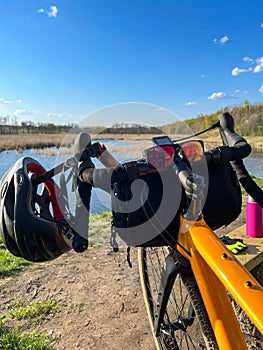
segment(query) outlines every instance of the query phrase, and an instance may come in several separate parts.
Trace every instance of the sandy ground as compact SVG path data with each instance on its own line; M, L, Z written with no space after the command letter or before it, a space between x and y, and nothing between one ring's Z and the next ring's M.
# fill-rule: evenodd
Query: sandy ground
M53 300L58 303L58 312L53 316L47 316L41 321L37 323L31 323L23 321L8 322L25 330L36 330L50 334L51 338L58 339L54 347L58 350L65 350L80 349L84 350L97 349L117 350L154 349L154 345L149 327L142 296L137 263L137 249L132 249L131 256L133 267L129 268L126 259L126 249L122 248L118 253L114 253L111 247L105 247L98 248L89 248L83 255L72 252L66 254L51 262L33 265L15 276L0 280L0 305L2 314L8 311L8 304L15 300L26 303ZM219 234L223 234L244 223L244 214L227 228L220 230ZM109 219L104 219L104 230L109 230Z
M133 269L128 268L125 251L114 254L110 248L101 248L99 249L91 249L85 253L80 255L73 252L63 256L54 261L33 267L15 277L1 281L1 290L0 301L3 314L11 300L19 300L24 302L54 300L58 302L58 312L53 316L48 316L38 324L29 324L21 321L14 323L26 329L33 329L50 334L58 340L55 346L58 350L87 349L123 349L127 350L140 349L153 349L154 347L151 337L143 302L137 268L136 250L132 254Z

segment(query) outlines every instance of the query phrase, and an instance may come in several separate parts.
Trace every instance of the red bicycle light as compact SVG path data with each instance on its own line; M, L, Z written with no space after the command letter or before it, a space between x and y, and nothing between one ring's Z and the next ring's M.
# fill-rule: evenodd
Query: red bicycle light
M168 146L161 146L153 147L148 149L144 152L147 162L149 163L156 168L159 169L163 168L168 167L172 164L175 152L174 148L175 147L171 146L166 145Z
M196 141L188 141L182 144L181 145L182 152L184 157L190 162L195 162L201 160L201 159L203 155L203 144L198 140L194 140Z

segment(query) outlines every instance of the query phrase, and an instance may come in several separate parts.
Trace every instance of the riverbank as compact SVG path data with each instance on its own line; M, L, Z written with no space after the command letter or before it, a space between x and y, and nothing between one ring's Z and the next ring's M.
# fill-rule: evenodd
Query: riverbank
M1 135L0 140L0 152L10 150L14 150L21 151L27 149L41 149L49 147L54 147L58 148L62 145L68 147L74 142L75 134L71 134L22 134L18 135L14 134L8 134ZM97 135L91 135L92 139L101 140L127 140L136 141L151 140L153 136L157 136L158 135L146 134L99 134ZM202 138L205 142L206 149L222 144L218 131L212 131L205 134L200 137L201 140ZM245 138L251 145L254 151L261 152L263 151L263 136L257 136L253 137L249 136ZM186 135L169 135L173 139L179 139Z
M76 134L67 134L9 134L5 134L0 136L0 152L10 150L14 150L21 151L27 149L41 149L49 147L54 147L58 148L62 146L70 146L74 141ZM97 135L91 135L92 139L101 140L151 140L152 137L157 135L143 135L121 134L99 134Z
M14 150L21 151L27 149L35 148L41 149L47 147L59 147L65 136L64 134L7 134L2 134L0 138L0 151Z

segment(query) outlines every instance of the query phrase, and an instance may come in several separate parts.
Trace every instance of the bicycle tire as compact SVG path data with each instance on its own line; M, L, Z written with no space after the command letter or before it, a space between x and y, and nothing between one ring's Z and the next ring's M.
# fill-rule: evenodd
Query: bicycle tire
M263 349L263 336L258 330L255 326L250 320L246 314L242 309L232 297L233 296L229 295L236 316L240 326L240 328L244 336L244 337L248 350L256 350Z
M155 336L154 325L154 320L156 311L159 285L160 283L160 276L164 261L168 251L166 247L156 247L152 248L139 248L138 253L138 262L140 277L147 314L157 350L184 350L197 349L218 350L218 346L202 299L191 269L187 268L183 269L181 273L177 275L173 288L170 294L164 318L162 321L160 336ZM182 329L168 331L171 325L175 324L175 320L179 321L183 324ZM191 305L195 315L189 323L189 309Z

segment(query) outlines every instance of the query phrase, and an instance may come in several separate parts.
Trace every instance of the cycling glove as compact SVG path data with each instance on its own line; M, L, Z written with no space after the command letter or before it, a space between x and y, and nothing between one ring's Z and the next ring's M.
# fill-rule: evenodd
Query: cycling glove
M223 236L222 238L221 236L221 240L226 246L233 254L238 254L238 253L243 251L247 249L247 247L248 247L246 243L244 243L242 239L233 239L227 236Z

